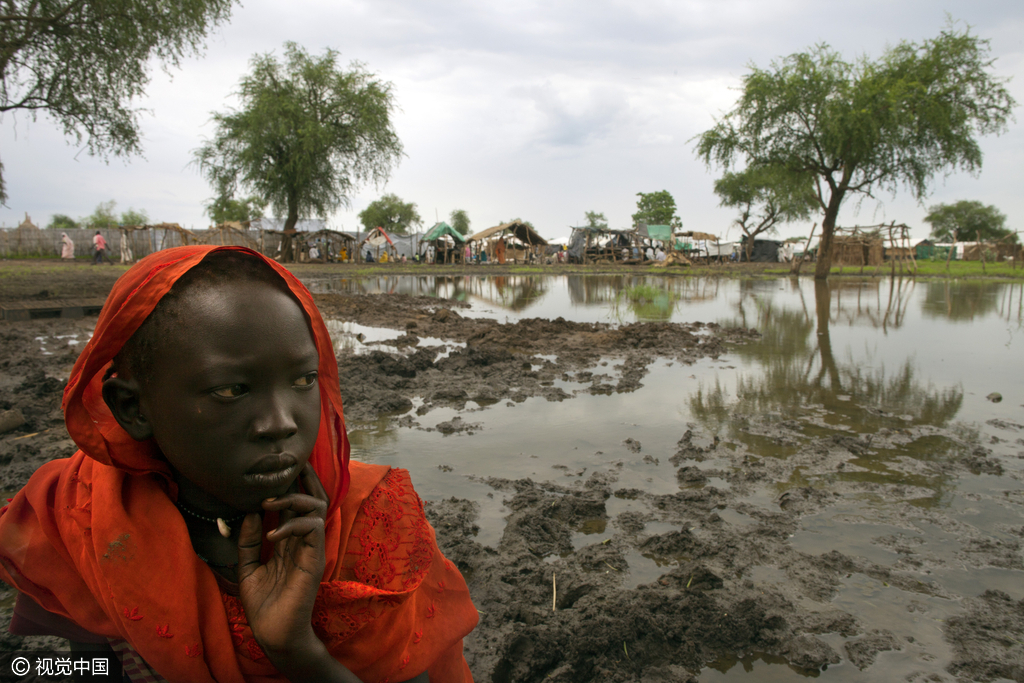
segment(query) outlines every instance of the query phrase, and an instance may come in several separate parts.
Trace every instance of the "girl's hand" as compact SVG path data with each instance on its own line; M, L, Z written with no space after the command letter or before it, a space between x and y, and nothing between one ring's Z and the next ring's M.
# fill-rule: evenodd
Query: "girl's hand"
M259 514L254 513L247 515L241 526L238 541L238 580L241 601L254 636L272 663L283 673L326 655L326 649L316 636L311 625L312 610L325 566L325 521L328 497L313 468L307 462L299 477L306 494L294 492L263 502L264 510L280 512L280 525L266 537L274 543L274 553L265 565L260 563L262 524Z

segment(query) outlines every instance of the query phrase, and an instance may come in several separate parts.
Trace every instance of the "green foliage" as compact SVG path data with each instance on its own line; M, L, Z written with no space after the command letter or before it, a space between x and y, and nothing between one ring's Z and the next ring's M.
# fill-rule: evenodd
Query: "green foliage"
M458 209L452 211L450 215L450 223L453 229L454 229L462 235L469 235L470 221L467 212L464 210Z
M879 190L894 192L905 185L915 197L923 198L935 174L957 170L977 172L983 163L977 135L1004 132L1015 102L999 78L993 75L988 42L950 24L937 37L918 44L903 42L887 50L878 60L845 61L826 44L788 57L764 69L754 67L744 79L738 105L710 130L696 137L696 153L706 164L730 167L739 159L749 167L769 167L804 176L816 186L817 200L824 214L816 277L827 277L831 262L831 245L838 212L848 193L872 196Z
M389 193L372 202L362 211L358 215L366 231L371 230L376 227L382 227L388 234L406 235L411 227L422 223L415 204L403 202L398 196Z
M634 224L661 225L669 225L675 230L682 226L682 221L676 214L676 204L674 199L667 190L657 191L657 192L646 193L640 192L636 194L640 198L637 203L637 212L632 215Z
M80 227L78 223L72 218L63 214L54 214L50 222L47 226L47 229L51 229L65 231L69 229L74 229Z
M932 226L931 236L939 242L966 241L995 241L1012 236L1010 240L1015 243L1019 240L1011 230L1005 227L1006 216L994 206L987 206L978 201L964 200L951 204L940 204L929 207L929 212L923 219Z
M87 227L95 229L116 227L120 222L114 211L117 203L113 200L106 202L101 202L90 216L83 218L80 222Z
M585 216L587 223L587 227L594 229L608 229L608 222L606 216L601 212L586 211Z
M145 210L137 210L129 206L129 209L121 214L119 224L127 226L136 226L147 225L149 222L149 216Z
M273 54L257 55L251 61L251 73L242 78L238 93L241 109L226 114L214 113L215 136L194 152L194 162L216 190L218 197L232 197L238 188L253 194L285 218L285 231L293 228L299 218L324 217L348 203L349 195L360 181L384 182L401 157L403 151L390 119L395 106L390 84L376 79L356 62L346 70L339 67L337 51L328 48L320 57L310 56L302 47L290 42L285 45L284 62L279 62Z
M807 218L817 205L814 187L806 175L789 173L782 169L767 167L751 167L739 173L727 172L714 184L714 191L720 198L720 206L740 209L740 213L735 222L747 237L748 251L753 245L753 241L759 234L775 231L776 225L780 223Z
M219 224L232 221L242 222L249 221L262 217L265 203L255 197L249 197L238 199L228 196L219 196L206 204L206 212L211 218L214 224Z
M177 0L170 2L152 0L7 0L0 15L0 113L17 110L28 111L33 118L40 110L50 115L78 145L84 143L90 154L128 156L141 152L139 110L131 106L132 100L141 97L149 80L149 69L158 61L166 67L177 66L184 57L199 53L207 31L228 18L233 0ZM0 203L7 200L4 180L0 174Z

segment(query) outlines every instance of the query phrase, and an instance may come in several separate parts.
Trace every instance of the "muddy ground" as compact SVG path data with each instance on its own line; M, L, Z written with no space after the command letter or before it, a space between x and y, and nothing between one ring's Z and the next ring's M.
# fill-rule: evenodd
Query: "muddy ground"
M898 422L871 435L815 436L784 415L748 415L745 430L795 449L788 458L771 458L697 428L683 429L674 453L649 453L638 439L624 444L632 458L666 458L675 468L680 490L664 496L617 485L616 466L601 471L565 472L564 483L482 478L511 512L496 548L477 543L478 506L470 500L451 499L427 504L442 550L464 571L482 619L466 643L466 653L476 680L498 683L566 682L689 681L708 663L754 654L784 658L790 667L809 675L839 663L862 670L865 680L893 680L878 663L881 652L911 652L922 665L898 681L1024 681L1024 605L995 590L963 600L961 614L944 622L941 644L920 642L911 634L879 628L831 603L845 580L855 575L911 597L905 609L927 615L932 599L960 597L929 574L950 561L919 547L911 530L923 520L954 536L963 548L955 560L962 567L1024 569L1021 542L987 538L941 511L912 504L931 493L911 484L874 483L868 478L832 478L827 486L793 485L793 481L824 481L838 472L855 472L857 456L925 440L944 444L932 460L899 459L909 482L921 477L955 478L1002 473L1002 464L968 434ZM356 355L343 346L338 359L348 420L387 418L407 427L470 433L486 412L436 425L425 417L433 409L537 398L571 401L574 395L554 386L557 379L570 379L589 393L630 392L642 385L649 365L658 357L685 364L724 353L729 344L756 341L757 331L698 324L642 323L620 326L527 319L514 324L470 318L451 303L417 297L317 295L325 317L400 330L397 339L371 345ZM0 323L0 412L17 410L25 422L0 436L0 489L10 496L43 461L68 455L74 448L63 427L59 405L65 378L95 319ZM797 551L788 541L806 517L867 494L888 502L875 511L880 521L909 531L873 540L899 554L897 563L885 566L834 551L818 555ZM630 558L640 555L664 564L664 574L644 586L629 581ZM606 540L574 550L573 534L595 522L613 531ZM612 516L607 509L612 499L633 501L633 510ZM40 646L5 634L0 648ZM1024 426L1004 424L1009 439L1024 437ZM779 491L764 505L749 502L764 491ZM939 672L927 664L941 655L949 661ZM1024 526L1006 530L1024 542ZM9 609L10 593L0 603Z

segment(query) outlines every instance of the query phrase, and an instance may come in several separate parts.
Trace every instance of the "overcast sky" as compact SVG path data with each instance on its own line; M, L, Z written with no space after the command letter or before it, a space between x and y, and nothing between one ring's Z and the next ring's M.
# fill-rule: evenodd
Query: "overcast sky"
M416 204L426 226L460 208L468 212L474 232L518 216L533 223L545 237L563 237L590 210L604 212L613 227L629 227L638 193L667 189L675 198L685 227L736 239L732 210L719 208L711 187L720 170L708 170L694 157L692 139L734 105L740 80L750 65L768 66L771 60L825 41L847 56L879 56L887 45L937 36L949 15L970 24L977 35L990 39L995 68L1019 102L1024 102L1024 4L1019 0L822 2L818 0L761 1L709 0L590 0L491 2L428 0L247 0L209 39L205 52L168 75L156 69L143 102L144 156L107 164L74 147L48 119L6 115L0 124L0 149L10 200L0 211L0 225L15 226L28 211L36 225L45 225L54 213L85 217L101 202L114 199L119 211L132 207L147 211L151 219L199 229L209 224L202 210L212 190L189 164L191 152L213 133L209 114L235 105L232 94L254 53L281 52L284 41L293 40L315 54L330 46L392 84L399 107L394 123L407 154L385 187L364 186L351 196L350 206L327 218L334 229L358 229L358 212L386 191ZM984 169L978 178L963 174L937 179L924 205L972 198L1001 208L1013 229L1024 230L1024 132L1015 121L1004 136L983 139ZM840 214L840 225L906 222L920 239L928 234L924 208L905 191L876 201L846 201ZM809 222L782 226L781 236L807 234Z

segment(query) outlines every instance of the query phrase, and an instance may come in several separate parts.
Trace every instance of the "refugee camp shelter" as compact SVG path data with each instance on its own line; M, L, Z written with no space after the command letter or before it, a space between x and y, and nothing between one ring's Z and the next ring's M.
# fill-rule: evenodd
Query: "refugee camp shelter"
M507 252L511 248L512 252L511 257L514 261L526 261L536 256L538 248L547 245L547 241L543 238L528 224L518 219L513 221L486 229L469 237L467 241L478 244L487 255L489 262L504 263L509 256Z
M368 232L359 245L357 249L357 254L358 258L365 258L364 253L368 248L373 252L374 261L379 262L382 247L386 250L393 249L394 244L392 239L384 229L378 226Z
M586 263L598 261L627 261L632 260L632 248L638 244L635 231L617 230L587 226L571 227L572 231L568 245L568 252L571 262ZM628 250L629 256L623 258L623 249Z
M320 256L316 261L323 262L330 262L342 260L343 256L351 259L355 245L355 239L347 233L324 228L313 232L300 234L304 247L299 253L299 262L315 260L310 257L310 248L316 246Z
M782 243L776 240L758 239L754 239L752 244L749 258L750 262L778 262L778 254ZM747 247L749 238L745 235L740 242L739 258L743 261L747 261Z
M882 236L876 233L863 233L855 231L847 235L838 234L833 237L832 252L832 263L841 266L877 266L882 264L884 259L884 248Z
M442 221L431 227L422 237L420 243L421 250L428 246L433 248L435 256L434 263L453 263L464 260L464 255L459 247L466 243L466 237L446 223Z

